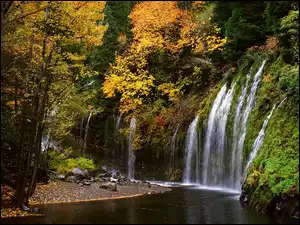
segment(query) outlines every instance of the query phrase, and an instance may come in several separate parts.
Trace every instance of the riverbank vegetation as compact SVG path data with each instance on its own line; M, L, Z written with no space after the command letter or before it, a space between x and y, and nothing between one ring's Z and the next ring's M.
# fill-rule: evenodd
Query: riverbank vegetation
M249 196L251 206L261 211L271 208L275 199L296 198L299 194L298 182L299 172L299 112L299 3L295 1L258 1L248 2L180 1L77 2L53 1L49 2L19 1L2 1L1 9L1 183L9 185L16 190L13 200L15 207L21 207L34 193L37 181L50 169L65 174L72 172L74 168L92 171L101 167L100 162L111 161L126 168L126 151L128 142L130 118L135 117L137 121L133 144L136 157L136 176L159 173L158 178L181 182L184 168L184 153L185 139L188 127L195 116L199 116L198 128L204 135L210 110L218 92L225 82L229 86L236 81L233 100L226 127L228 139L232 137L232 131L235 107L250 68L252 78L263 61L267 59L254 107L249 118L243 152L244 163L251 153L254 142L266 117L274 105L286 100L274 112L267 127L263 143L258 154L246 174L243 192ZM171 155L170 148L176 149L174 159L170 159ZM171 141L176 130L176 138ZM290 216L297 213L291 211Z

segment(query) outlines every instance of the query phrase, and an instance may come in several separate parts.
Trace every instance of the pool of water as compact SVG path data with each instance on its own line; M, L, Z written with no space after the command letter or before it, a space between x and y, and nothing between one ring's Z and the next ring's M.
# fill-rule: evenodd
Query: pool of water
M238 199L239 193L208 189L204 187L185 186L174 188L172 191L159 194L124 199L79 203L49 204L39 206L42 213L46 215L42 217L11 218L1 220L2 223L29 223L38 224L45 223L49 224L54 223L72 223L77 224L82 223L86 224L113 223L121 223L125 224L132 223L171 223L175 224L180 223L192 223L213 224L211 223L236 224L244 223L247 224L268 224L275 223L270 218L247 208L243 208Z

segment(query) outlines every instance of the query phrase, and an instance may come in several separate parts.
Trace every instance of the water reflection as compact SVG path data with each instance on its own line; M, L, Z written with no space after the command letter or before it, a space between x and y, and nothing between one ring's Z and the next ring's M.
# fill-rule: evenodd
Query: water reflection
M51 204L42 206L41 210L45 215L45 217L32 217L1 220L1 222L10 223L45 223L49 224L62 223L72 223L76 224L83 223L87 224L112 223L130 224L145 223L171 223L175 224L184 223L203 223L201 224L220 223L243 223L247 224L252 223L271 223L270 218L245 208L243 209L239 202L237 194L217 191L205 190L198 189L191 187L179 187L169 192L148 196L144 196L133 198L94 202L59 204Z

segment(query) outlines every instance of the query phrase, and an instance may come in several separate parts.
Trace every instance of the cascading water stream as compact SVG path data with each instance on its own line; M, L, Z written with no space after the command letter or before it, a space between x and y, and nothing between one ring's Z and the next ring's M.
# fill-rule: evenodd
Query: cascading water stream
M170 153L170 167L171 165L173 169L174 168L174 164L175 160L174 160L176 148L176 140L179 127L179 124L178 124L174 133L171 140Z
M130 123L130 133L129 138L128 155L128 179L134 179L134 170L135 156L132 147L133 142L134 138L134 135L136 127L136 121L135 117L132 117Z
M238 142L239 138L239 133L241 122L242 112L242 108L244 104L244 100L246 96L249 81L251 72L251 68L250 70L246 77L246 81L242 88L242 92L241 95L238 100L237 105L235 112L235 114L233 126L232 148L231 163L230 182L232 185L234 189L239 189L240 182L242 174L241 175L242 167L242 152L237 149Z
M205 140L204 152L203 157L202 177L202 183L205 184L207 183L207 170L211 143L210 141L212 134L215 120L214 120L217 110L219 107L226 93L226 83L221 89L218 94L214 102L211 110L209 114L208 121L208 125Z
M242 168L242 153L243 151L246 134L247 128L247 123L251 112L254 105L255 95L258 87L259 81L260 83L262 73L266 62L266 60L264 60L261 65L260 67L254 76L250 91L247 98L247 103L241 118L242 121L240 129L240 132L237 139L237 143L236 150L239 157L238 168L240 169L236 174L235 180L235 184L234 188L239 189L241 188L242 176L243 172L241 168Z
M231 104L233 97L235 84L226 92L227 88L225 83L221 89L218 94L216 99L213 104L212 109L209 115L208 126L205 142L203 161L202 178L202 185L224 186L224 155L225 139L226 135L225 130L228 116L230 109ZM208 176L210 179L208 180Z
M50 144L51 130L50 128L48 131L48 133L46 137L42 136L41 145L41 152L45 152L50 146L51 142ZM49 114L49 118L50 120L54 120L58 110L58 109L57 105Z
M88 132L90 120L92 115L92 112L90 112L86 125L85 129L84 144L84 150L86 150L86 145Z
M188 129L186 142L185 153L185 168L184 177L183 179L184 183L190 183L191 181L191 177L192 161L192 157L193 153L198 151L197 146L197 133L196 128L198 121L199 117L197 115L190 125Z
M262 128L259 133L253 145L252 149L253 149L250 155L249 159L247 163L244 171L247 171L248 167L249 167L253 160L256 156L263 142L263 139L265 134L265 130L267 126L268 122L272 115L273 111L274 110L276 105L274 105L271 111L267 117L264 121Z

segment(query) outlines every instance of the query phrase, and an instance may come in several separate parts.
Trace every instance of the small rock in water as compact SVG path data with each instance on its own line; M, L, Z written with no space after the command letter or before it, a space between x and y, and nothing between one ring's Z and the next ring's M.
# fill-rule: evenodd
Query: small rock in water
M83 186L83 183L79 183L80 186Z
M35 207L36 208L32 208L31 211L33 213L39 213L39 208Z
M21 205L23 210L25 211L29 211L30 209L24 204Z

